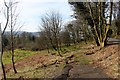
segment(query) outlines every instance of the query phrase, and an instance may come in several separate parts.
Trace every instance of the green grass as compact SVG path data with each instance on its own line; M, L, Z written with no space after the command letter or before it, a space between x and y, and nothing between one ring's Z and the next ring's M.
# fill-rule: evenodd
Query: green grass
M47 51L48 50L38 51L33 51L23 50L17 49L13 52L15 52L14 60L16 61L24 58L38 53L45 53L46 55ZM79 43L78 42L75 46L75 44L71 44L71 46L65 47L67 46L62 46L62 52L60 51L61 54L70 53L68 52L80 50L82 46L84 46L88 45L92 43L91 40L89 43L88 41L86 45L84 41L83 41ZM5 51L3 56L3 60L4 64L10 64L11 62L11 55L10 51ZM54 55L58 54L58 52L54 50L50 50L52 55Z
M81 61L80 59L80 64L88 64L92 61L91 60L87 59L82 59Z
M47 50L39 51L33 51L23 50L17 49L13 52L15 52L14 60L16 61L24 58L38 53L47 53ZM76 51L80 49L82 45L83 46L87 45L83 42L77 44L76 45L72 44L72 45L67 47L65 46L62 47L62 52L60 51L61 54L64 54L72 51ZM11 55L10 51L5 51L3 56L3 60L4 64L8 64L12 63L11 60ZM58 52L54 50L51 50L51 54L54 55L58 54ZM87 43L89 44L92 42Z
M36 66L29 66L17 68L18 73L16 74L15 75L12 68L11 71L7 73L7 77L10 78L19 78L20 76L34 78L38 78L36 77L41 78L50 77L50 78L56 75L57 74L56 72L60 73L60 69L61 71L65 65L64 63L60 63L62 64L57 64L49 66L45 68L44 67L36 68ZM80 52L81 50L85 50L80 47L85 46L87 45L83 42L75 45L72 45L68 47L64 46L62 48L63 51L62 54L66 54L62 56L66 57L64 56L67 55L65 56L72 55L69 53L71 53L75 55L74 60L77 61L78 64L87 64L92 61L88 59L85 54ZM15 61L26 58L26 57L31 56L37 54L48 54L47 51L48 50L38 51L32 51L24 50L16 49L15 52ZM11 64L11 55L9 51L5 51L7 52L4 52L3 58L4 64ZM54 55L58 54L58 52L54 50L49 50L52 52L50 53ZM41 64L37 64L38 66ZM86 44L88 45L91 43Z
M59 50L59 51L61 54L64 54L72 51L76 51L76 50L80 49L79 47L80 47L81 44L76 44L75 46L73 43L72 45L67 47L67 46L62 46L61 50ZM55 55L58 54L58 51L55 50L53 49L50 50L50 52L52 55ZM61 51L62 50L62 51Z
M14 60L16 61L24 58L32 55L35 54L39 53L39 51L35 51L21 50L17 49L13 52L15 53ZM5 51L3 54L3 60L4 64L8 64L11 63L11 52L9 51Z
M77 64L89 64L89 63L93 61L89 58L91 57L86 56L84 53L80 52L76 52L74 60L77 61Z

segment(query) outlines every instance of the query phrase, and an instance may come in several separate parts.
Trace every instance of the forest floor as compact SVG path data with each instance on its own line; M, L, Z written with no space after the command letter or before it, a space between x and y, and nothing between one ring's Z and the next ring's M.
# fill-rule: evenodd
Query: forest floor
M51 79L53 78L57 80L59 79L57 78L67 78L71 80L73 79L71 78L118 78L118 75L120 75L118 68L119 66L118 62L119 56L118 58L119 54L118 53L120 52L119 48L119 44L110 45L105 47L106 48L101 49L91 42L87 43L89 44L83 44L85 43L78 44L67 49L67 48L62 49L65 51L62 58L56 52L48 53L46 52L48 51L39 51L32 54L28 56L17 59L16 60L15 65L18 72L17 74L14 74L12 67L12 64L5 61L5 70L7 74L7 78L51 78ZM22 55L19 53L18 55L16 52L15 57ZM4 56L4 60L6 57L7 56ZM68 64L65 63L67 62ZM22 56L24 56L23 54Z

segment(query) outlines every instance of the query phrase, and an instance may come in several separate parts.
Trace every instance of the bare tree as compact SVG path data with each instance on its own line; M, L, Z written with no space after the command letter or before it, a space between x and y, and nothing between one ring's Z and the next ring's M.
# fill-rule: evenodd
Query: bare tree
M9 7L6 3L4 0L4 4L6 8L6 21L5 26L3 30L3 33L1 29L1 23L0 26L0 42L1 40L0 45L0 52L1 58L0 56L1 60L1 64L3 72L4 80L6 80L6 75L4 66L3 61L3 41L2 41L4 33L8 25L9 19Z
M15 68L14 54L15 38L17 33L17 31L24 25L19 25L18 20L19 13L17 11L17 4L19 3L12 0L10 0L8 4L9 4L9 9L10 7L9 14L10 12L9 17L9 24L8 25L10 29L10 40L11 44L10 42L11 49L12 61L14 72L17 73L16 66Z
M5 70L2 58L3 56L3 40L2 42L3 36L7 27L10 26L11 34L11 47L12 57L12 61L14 72L17 73L16 69L15 68L14 55L14 34L17 34L13 32L17 30L16 28L14 31L14 27L15 27L17 22L18 14L15 15L16 11L16 5L15 8L12 13L12 10L14 6L12 5L15 5L19 2L12 2L11 0L7 3L6 1L5 3L5 0L4 1L4 5L5 5L6 10L4 14L6 19L5 27L4 28L2 33L1 31L1 41L0 39L1 43L1 63L3 72L4 78L6 80L6 77Z
M0 54L1 62L1 66L3 71L4 79L6 80L6 77L5 70L2 58L3 56L3 39L2 41L3 37L2 38L3 34L2 36L1 24L0 23Z
M61 47L60 34L62 23L62 18L58 12L54 12L54 11L50 13L46 13L46 15L41 18L41 25L43 29L43 31L45 31L46 36L46 40L47 38L52 47L53 48L58 51L59 55L62 56L60 53Z

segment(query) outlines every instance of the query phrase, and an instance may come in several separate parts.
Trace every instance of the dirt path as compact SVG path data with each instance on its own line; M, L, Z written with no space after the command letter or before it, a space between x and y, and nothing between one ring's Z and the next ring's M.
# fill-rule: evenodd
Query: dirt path
M98 67L96 67L92 64L88 64L84 65L86 64L72 65L73 64L66 66L63 70L55 79L56 80L58 80L62 78L63 79L67 80L68 78L68 80L74 78L110 78L110 77L102 71L104 70Z
M86 64L88 65L82 64L78 65L74 65L72 69L70 70L69 74L69 78L109 78L108 75L105 74L101 68L97 67L96 67L92 64Z
M68 76L69 76L69 72L73 67L73 66L68 64L68 65L65 66L60 75L55 76L54 80L62 80L60 79L64 80L63 79L67 80Z

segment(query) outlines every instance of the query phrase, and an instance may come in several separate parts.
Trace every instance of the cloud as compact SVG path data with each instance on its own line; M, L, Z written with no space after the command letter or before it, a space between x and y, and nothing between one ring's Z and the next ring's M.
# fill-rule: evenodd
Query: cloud
M70 18L71 20L70 15L74 14L73 13L69 5L68 6L68 1L66 0L23 0L21 1L19 0L19 4L18 6L21 11L19 16L20 16L19 20L23 23L25 22L26 25L20 30L27 31L33 31L31 32L36 31L38 31L38 25L40 21L40 16L44 15L45 13L51 10L54 10L60 12L60 14L62 14L63 19L65 22L69 20Z

